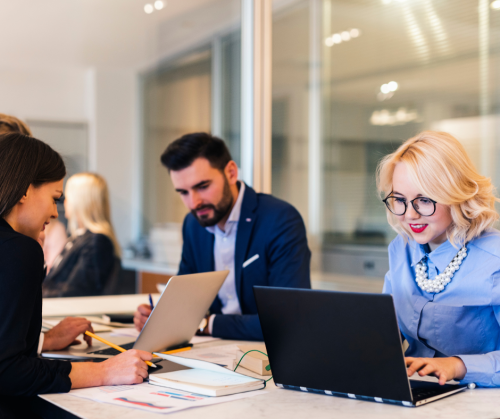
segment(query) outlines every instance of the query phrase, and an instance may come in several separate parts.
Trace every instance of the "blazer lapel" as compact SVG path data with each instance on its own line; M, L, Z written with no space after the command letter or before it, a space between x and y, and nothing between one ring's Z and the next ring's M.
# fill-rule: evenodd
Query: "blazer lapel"
M251 235L256 221L257 197L255 190L245 184L245 189L238 226L236 239L235 252L235 282L237 294L241 302L240 298L242 274L242 266L245 260L250 242Z

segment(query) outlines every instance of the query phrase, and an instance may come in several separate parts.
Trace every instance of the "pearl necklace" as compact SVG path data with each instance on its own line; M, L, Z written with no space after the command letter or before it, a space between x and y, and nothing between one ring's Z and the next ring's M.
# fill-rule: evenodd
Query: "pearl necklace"
M438 293L444 290L444 289L451 281L455 273L460 267L460 266L467 255L466 245L464 245L446 268L443 273L439 274L432 280L428 279L427 265L425 256L416 266L416 281L418 286L424 291L430 293Z

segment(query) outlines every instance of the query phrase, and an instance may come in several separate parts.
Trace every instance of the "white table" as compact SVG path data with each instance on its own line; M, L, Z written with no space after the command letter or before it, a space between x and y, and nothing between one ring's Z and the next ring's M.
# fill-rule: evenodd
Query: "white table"
M82 418L89 419L157 419L161 417L172 417L180 419L200 418L207 419L253 419L257 417L273 419L280 418L294 419L303 418L319 419L324 418L383 418L462 419L460 418L488 419L500 417L500 389L483 389L467 390L459 394L416 408L410 408L306 393L279 389L270 381L267 386L267 393L258 396L222 404L183 411L167 415L149 413L134 409L99 403L74 397L67 394L54 394L41 396L46 400ZM119 312L131 311L135 306L128 308L128 304L142 302L146 295L130 296L67 298L51 300L49 312L58 315L98 314L110 311L106 298L111 298L115 309ZM224 345L236 342L233 341L215 341L201 345L204 347ZM44 313L49 309L44 307ZM93 311L88 312L90 306Z

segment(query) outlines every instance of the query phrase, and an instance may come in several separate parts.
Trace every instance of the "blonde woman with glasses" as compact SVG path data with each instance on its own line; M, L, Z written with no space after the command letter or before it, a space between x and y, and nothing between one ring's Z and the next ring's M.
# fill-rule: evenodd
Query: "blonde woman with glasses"
M407 141L393 153L385 157L379 165L377 176L378 189L383 194L389 223L399 234L389 246L389 271L386 275L383 292L393 296L401 332L409 345L405 355L409 375L437 375L440 384L453 379L486 387L500 387L500 232L491 227L499 217L494 208L496 200L490 180L478 173L462 145L448 133L426 131Z
M53 266L43 284L43 297L91 296L96 295L109 294L115 292L116 284L120 268L120 248L115 236L110 217L109 195L106 181L100 176L93 173L80 173L69 178L66 185L64 206L69 228L70 237L63 251L55 260Z

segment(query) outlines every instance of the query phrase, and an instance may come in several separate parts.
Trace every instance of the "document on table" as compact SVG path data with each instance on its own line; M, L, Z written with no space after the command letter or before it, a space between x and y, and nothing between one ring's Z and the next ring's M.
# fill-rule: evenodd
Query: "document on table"
M230 345L213 346L206 348L195 349L188 351L179 353L174 355L181 357L192 359L198 359L204 361L206 361L233 369L234 362L240 351L237 345L234 344Z
M151 385L143 382L142 384L132 385L108 386L71 390L69 394L76 397L93 400L99 402L106 403L157 413L167 414L190 408L199 407L226 402L232 401L244 398L251 397L266 393L267 392L262 390L221 397L213 397L201 396L196 394L178 390L173 390Z
M113 328L109 326L100 324L95 324L97 323L92 322L92 327L95 333L104 332L108 332L113 330ZM62 319L43 319L42 323L42 327L46 329L50 329L58 324L59 324Z

